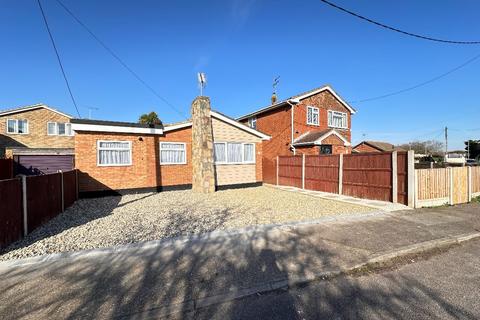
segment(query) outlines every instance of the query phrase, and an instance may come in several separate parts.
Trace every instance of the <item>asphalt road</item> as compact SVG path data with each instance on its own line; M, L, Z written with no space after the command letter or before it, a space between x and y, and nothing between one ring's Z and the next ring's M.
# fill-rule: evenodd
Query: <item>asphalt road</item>
M351 276L312 283L304 287L275 292L259 296L246 298L200 310L188 317L198 319L480 319L480 241L476 240L424 260L421 259L412 263L400 266L396 269L362 276Z

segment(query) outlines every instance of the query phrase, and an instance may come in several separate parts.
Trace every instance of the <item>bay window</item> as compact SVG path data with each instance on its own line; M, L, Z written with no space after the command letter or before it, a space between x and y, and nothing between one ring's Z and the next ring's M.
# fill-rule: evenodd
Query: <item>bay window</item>
M214 142L214 155L215 163L222 164L244 164L255 163L255 143L225 142Z

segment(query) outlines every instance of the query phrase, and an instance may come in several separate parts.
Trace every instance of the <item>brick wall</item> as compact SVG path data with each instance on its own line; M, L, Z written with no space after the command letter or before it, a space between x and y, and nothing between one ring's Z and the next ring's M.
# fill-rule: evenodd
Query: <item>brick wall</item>
M6 115L0 117L0 147L18 147L41 148L74 148L74 136L51 136L47 134L47 122L58 122L67 123L69 122L69 118L47 109L41 108L39 109L31 110L14 114ZM11 134L7 133L7 119L24 119L28 120L28 134Z
M371 146L364 143L359 144L361 145L356 146L354 150L361 153L376 152L382 152L377 149Z

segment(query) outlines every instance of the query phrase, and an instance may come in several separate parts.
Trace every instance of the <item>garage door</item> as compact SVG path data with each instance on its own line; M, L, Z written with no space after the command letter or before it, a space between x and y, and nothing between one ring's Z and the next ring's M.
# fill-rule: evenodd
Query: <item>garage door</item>
M18 155L14 156L15 164L15 174L36 175L54 173L58 172L59 170L66 171L74 169L74 155Z

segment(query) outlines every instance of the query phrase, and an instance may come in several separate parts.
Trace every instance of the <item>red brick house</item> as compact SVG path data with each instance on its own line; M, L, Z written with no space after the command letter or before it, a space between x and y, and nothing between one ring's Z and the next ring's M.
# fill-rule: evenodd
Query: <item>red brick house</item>
M373 153L384 152L401 151L405 151L405 150L387 142L373 141L363 141L358 144L352 148L352 152L355 153Z
M158 191L172 189L187 189L192 187L192 146L193 132L191 120L167 125L148 125L144 124L80 119L71 119L72 127L75 132L76 167L79 171L79 190L82 196L94 196L104 194L115 194L135 191ZM211 128L214 144L209 146L214 151L215 188L220 189L261 184L263 180L262 171L262 141L271 138L264 134L222 114L209 109L206 113L211 119ZM203 145L212 144L204 140Z
M263 146L264 166L264 172L266 176L271 175L274 160L277 156L297 154L335 154L351 152L351 117L357 111L346 102L329 86L323 86L289 98L278 103L273 95L271 105L237 118L238 120L271 136L271 140L265 141ZM267 176L266 180L270 180Z

